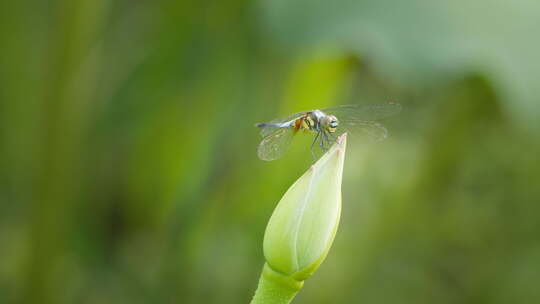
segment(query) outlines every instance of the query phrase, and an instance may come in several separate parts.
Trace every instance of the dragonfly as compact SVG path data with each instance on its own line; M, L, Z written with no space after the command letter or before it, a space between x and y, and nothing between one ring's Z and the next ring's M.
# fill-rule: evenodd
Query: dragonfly
M344 105L322 109L318 109L300 112L267 122L257 123L256 127L261 129L260 133L263 138L258 147L258 155L261 160L270 161L281 158L288 149L295 135L302 131L315 135L310 148L314 161L316 158L315 148L324 152L334 143L340 134L347 133L355 137L366 137L371 140L376 141L384 140L388 134L387 129L378 121L401 112L401 104L394 102L379 103L358 105Z

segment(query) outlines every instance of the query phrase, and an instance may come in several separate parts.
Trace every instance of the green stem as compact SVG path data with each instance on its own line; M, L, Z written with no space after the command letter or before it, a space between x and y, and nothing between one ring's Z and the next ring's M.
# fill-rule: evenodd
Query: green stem
M257 289L253 298L250 304L289 304L303 285L303 281L298 281L294 279L271 269L269 265L265 263L259 282Z

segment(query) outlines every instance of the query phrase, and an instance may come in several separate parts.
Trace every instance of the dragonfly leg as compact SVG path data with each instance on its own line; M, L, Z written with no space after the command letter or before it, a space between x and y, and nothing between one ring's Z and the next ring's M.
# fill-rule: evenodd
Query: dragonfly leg
M327 143L329 145L330 143L329 141L327 132L325 132L323 133L324 139L327 142L325 143L323 143L323 149L324 151L328 150L329 147L326 146Z
M337 140L337 138L335 134L333 133L329 133L330 137L332 138L332 142L338 141Z
M314 150L314 146L317 141L318 138L320 134L320 132L317 132L317 133L311 145L310 150L312 154L312 155L314 161L316 160L316 156Z

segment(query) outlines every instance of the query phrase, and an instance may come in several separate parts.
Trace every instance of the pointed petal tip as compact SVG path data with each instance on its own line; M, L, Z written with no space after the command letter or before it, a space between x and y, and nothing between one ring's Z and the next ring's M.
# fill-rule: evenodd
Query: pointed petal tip
M346 144L347 134L348 133L344 133L338 137L337 142L339 145L343 145L345 142Z

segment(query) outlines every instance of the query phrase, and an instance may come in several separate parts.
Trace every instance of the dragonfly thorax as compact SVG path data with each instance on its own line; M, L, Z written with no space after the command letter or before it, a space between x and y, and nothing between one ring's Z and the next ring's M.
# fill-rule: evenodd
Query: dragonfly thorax
M292 126L297 130L307 130L317 132L317 133L323 131L331 133L335 132L339 124L337 118L333 115L328 115L323 112L319 110L315 110L306 113L301 117L293 122Z

